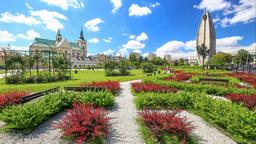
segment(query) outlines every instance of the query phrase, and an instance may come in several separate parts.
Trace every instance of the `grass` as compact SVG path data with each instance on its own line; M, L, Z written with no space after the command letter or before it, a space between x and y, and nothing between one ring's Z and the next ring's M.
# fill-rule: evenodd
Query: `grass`
M0 70L0 74L4 74L6 72L4 70Z
M122 76L106 77L104 71L94 71L82 70L77 72L79 73L75 75L74 71L72 71L72 75L73 79L72 80L56 82L51 83L33 84L5 84L5 79L0 79L0 92L16 89L14 90L27 90L33 92L40 91L48 89L59 86L59 87L70 86L78 86L79 84L84 82L101 81L113 80L118 81L126 81L140 79L144 77L145 75L146 74L142 73L142 70L131 70L131 75L129 76Z

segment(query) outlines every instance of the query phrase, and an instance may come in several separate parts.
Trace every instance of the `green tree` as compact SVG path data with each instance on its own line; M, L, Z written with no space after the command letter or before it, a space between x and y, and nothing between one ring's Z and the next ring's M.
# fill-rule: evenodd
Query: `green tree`
M161 66L165 64L165 62L161 57L157 57L153 59L152 60L151 62L155 65Z
M129 75L129 69L130 65L129 61L128 61L124 59L122 59L119 63L118 67L119 69L120 75L123 75L121 76L125 75Z
M129 56L129 61L132 62L138 62L138 60L135 53L130 53Z
M148 63L144 63L142 64L143 72L146 73L153 73L155 71L155 67L154 64L150 63L152 62L146 62Z
M178 64L178 65L183 66L185 64L185 60L182 58L180 58Z
M232 56L229 54L223 53L218 54L214 55L210 62L211 65L219 66L223 66L228 63L231 63L232 61Z
M197 50L198 54L202 57L203 64L202 62L202 68L204 68L205 60L206 58L209 54L209 48L208 50L206 46L205 45L205 44L200 45L202 46L197 46Z

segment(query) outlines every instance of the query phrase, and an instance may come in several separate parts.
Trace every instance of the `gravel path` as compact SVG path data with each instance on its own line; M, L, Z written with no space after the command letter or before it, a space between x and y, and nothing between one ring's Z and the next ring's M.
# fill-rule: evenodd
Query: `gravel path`
M131 92L130 87L130 83L132 82L121 82L121 87L122 89L119 95L116 99L116 105L115 107L110 114L112 126L110 130L109 144L143 144L144 142L140 136L138 131L138 127L135 119L137 115L137 112L135 106L133 102L134 97Z

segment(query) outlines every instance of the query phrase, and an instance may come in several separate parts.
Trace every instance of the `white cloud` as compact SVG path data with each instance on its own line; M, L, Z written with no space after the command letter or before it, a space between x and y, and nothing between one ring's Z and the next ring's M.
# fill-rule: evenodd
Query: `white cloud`
M25 33L27 34L18 34L17 36L20 38L28 40L32 40L37 37L40 37L40 33L36 32L32 29L29 30Z
M120 56L127 56L128 55L128 51L127 48L121 48L121 50L120 48L118 52L122 55Z
M142 53L141 50L137 49L133 50L134 53L138 53L141 54Z
M128 36L130 34L125 33L122 33L122 36Z
M139 41L144 41L149 39L146 33L144 32L142 32L138 37L137 35L136 40Z
M194 5L194 8L202 9L206 9L205 8L210 11L213 12L213 11L217 11L227 9L231 6L231 3L229 2L224 1L226 0L202 0L200 4L198 5Z
M217 39L216 42L217 47L224 47L235 46L239 45L239 41L243 39L243 37L239 36L230 36L232 37L220 38L222 39Z
M113 5L114 8L112 9L112 13L116 13L116 11L122 7L122 0L110 0Z
M103 52L104 55L112 55L115 51L111 49L106 50L108 51Z
M101 41L97 38L95 37L91 39L90 38L88 42L90 43L94 43L95 44L100 42Z
M129 39L135 39L137 37L135 35L131 35L130 34Z
M140 42L140 41L135 40L131 40L129 41L125 44L122 45L123 48L130 49L141 49L145 47L145 44Z
M29 10L33 10L33 9L26 1L25 5Z
M111 43L112 41L112 37L108 37L107 39L103 39L103 41L105 41L107 43Z
M15 40L15 36L11 33L10 33L7 31L0 31L0 42L13 42L17 41Z
M67 20L68 18L62 14L55 11L50 11L43 9L45 10L31 11L31 15L35 17L39 17L42 21L42 22L46 27L48 29L55 32L59 29L63 29L64 27L62 23L61 24L60 20Z
M103 23L105 22L99 18L95 18L95 19L90 20L86 22L85 22L84 26L90 31L95 32L100 31L100 29L98 25L98 24Z
M29 49L29 47L27 46L15 46L11 45L10 48L12 50L17 50L28 51Z
M149 8L145 6L146 7L140 7L140 6L136 4L132 4L129 9L129 16L144 16L148 15L152 13L151 9L149 9Z
M161 4L158 2L154 3L149 5L153 8L159 7Z
M80 3L76 0L39 0L46 3L49 5L51 5L59 7L63 9L64 10L68 10L69 7L75 8L79 8L84 7L84 5L82 1Z
M6 13L2 13L0 19L0 21L7 23L16 23L30 25L37 25L41 23L40 21L35 18L31 16L26 16L23 14L18 13L15 15L12 14L8 12L4 12Z
M142 56L144 57L146 57L150 54L148 53L143 53Z

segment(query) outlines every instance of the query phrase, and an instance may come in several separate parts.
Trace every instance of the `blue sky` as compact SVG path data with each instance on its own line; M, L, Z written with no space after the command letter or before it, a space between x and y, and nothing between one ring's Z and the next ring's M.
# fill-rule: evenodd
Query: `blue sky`
M35 37L54 39L58 28L61 29L62 36L66 38L70 41L77 41L81 27L83 28L85 38L88 42L88 50L90 54L95 54L100 53L111 54L115 51L119 51L124 55L134 51L146 55L149 53L155 53L160 56L169 54L176 58L181 57L189 57L195 55L195 39L199 23L205 8L209 10L214 21L217 34L217 51L234 52L242 48L249 50L256 49L256 17L256 5L254 0L158 0L36 0L9 0L0 2L1 7L0 12L0 46L4 46L10 44L12 49L21 49L26 50Z

